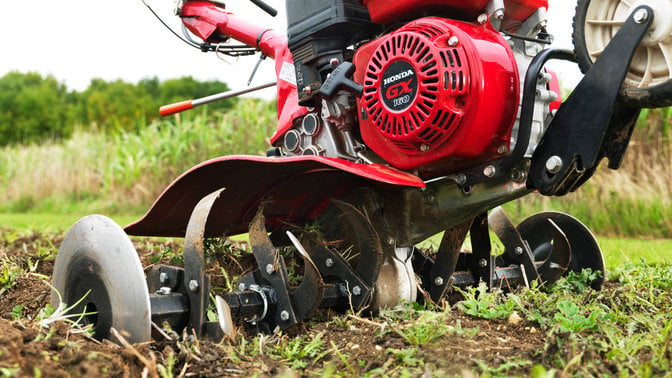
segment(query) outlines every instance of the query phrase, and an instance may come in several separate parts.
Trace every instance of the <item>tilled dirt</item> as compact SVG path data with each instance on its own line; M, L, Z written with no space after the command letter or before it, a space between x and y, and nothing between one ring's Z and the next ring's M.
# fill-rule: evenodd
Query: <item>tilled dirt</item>
M152 342L133 346L123 347L105 340L100 343L62 322L53 323L44 328L37 319L50 301L50 288L48 284L53 267L54 254L44 254L44 249L57 248L63 235L30 235L0 239L0 255L3 270L13 264L26 269L14 279L14 284L0 296L0 375L37 376L166 376L166 369L174 376L273 375L305 376L338 373L350 376L362 375L368 372L384 375L399 375L397 366L416 367L415 371L442 376L446 374L472 376L481 361L493 366L516 360L544 362L545 335L528 322L487 321L466 316L457 310L452 310L447 320L451 329L468 330L474 333L450 332L432 341L414 347L389 328L413 326L412 319L392 325L377 317L344 316L324 311L285 335L248 335L233 342L183 338L156 333ZM289 350L293 339L322 337L323 352L311 358L293 359L288 354L256 353L255 345L276 344ZM242 257L221 257L207 266L215 287L226 287L227 279L221 272L223 268L231 279L252 268L253 260L249 254ZM145 267L151 266L160 257L160 262L167 263L181 249L177 241L144 241L134 242ZM530 365L523 370L510 369L506 374L527 373ZM16 305L24 306L19 313Z

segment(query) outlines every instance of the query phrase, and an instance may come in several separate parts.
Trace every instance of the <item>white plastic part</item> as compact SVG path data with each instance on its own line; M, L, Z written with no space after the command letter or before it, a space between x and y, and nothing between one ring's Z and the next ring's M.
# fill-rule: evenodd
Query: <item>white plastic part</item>
M672 1L668 0L592 0L588 7L584 27L586 48L593 62L599 57L620 27L635 9L643 4L652 8L654 12L654 19L652 25L645 35L633 58L630 68L624 81L625 86L636 88L644 88L663 83L672 77L672 16Z

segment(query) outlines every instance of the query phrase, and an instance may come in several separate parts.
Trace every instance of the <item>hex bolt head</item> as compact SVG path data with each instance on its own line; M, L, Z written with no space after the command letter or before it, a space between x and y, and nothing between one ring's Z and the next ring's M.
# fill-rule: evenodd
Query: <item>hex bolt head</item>
M330 268L334 266L334 260L332 258L328 258L325 260L325 264L327 268Z
M486 177L491 177L495 176L496 172L496 169L494 165L489 165L484 168L483 173Z
M430 146L427 144L424 143L420 145L420 150L423 152L428 152L430 150Z
M280 317L282 321L288 321L289 319L289 315L288 311L284 310L280 313Z
M503 155L507 153L508 151L508 147L505 145L501 145L497 147L497 152L499 155Z
M649 15L646 9L640 9L633 15L634 21L639 24L641 24L647 21L649 17Z
M442 277L440 276L436 276L434 280L434 284L437 286L439 286L443 285L444 281Z
M483 268L487 267L488 263L489 262L485 259L480 259L478 263L481 268Z
M329 63L330 63L331 66L338 66L340 62L339 59L335 58L331 58Z
M238 288L241 292L242 291L246 290L246 285L244 283L240 283L238 286Z
M188 287L191 292L197 292L199 288L199 283L195 280L190 280L188 284Z
M275 272L275 270L273 264L267 264L265 268L266 272L269 274L274 274Z
M546 170L550 173L553 174L557 173L562 169L563 163L562 159L558 156L554 155L555 156L552 156L546 161L545 166Z
M488 15L486 14L480 14L477 18L477 22L482 25L483 25L487 22L488 18Z
M455 178L455 182L459 185L463 185L467 182L467 178L465 174L463 173L459 173L461 174L457 174Z
M357 285L353 287L352 290L353 295L357 296L361 295L361 287Z
M515 246L514 253L517 255L522 255L523 253L523 248L519 246L517 246L516 248Z
M499 9L493 14L494 18L500 21L504 19L505 14L503 10Z
M454 47L458 45L459 41L459 40L457 36L451 36L448 40L448 44L450 47Z
M158 291L158 294L162 295L166 295L171 294L172 291L170 287L160 287Z
M159 282L163 284L167 282L169 278L168 273L164 272L161 272L159 276Z

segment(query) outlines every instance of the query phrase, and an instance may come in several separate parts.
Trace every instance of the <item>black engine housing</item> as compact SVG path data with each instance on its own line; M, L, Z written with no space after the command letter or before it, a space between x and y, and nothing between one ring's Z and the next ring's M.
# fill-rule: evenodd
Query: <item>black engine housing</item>
M372 22L367 9L356 0L286 0L288 20L288 45L293 57L295 67L299 100L299 104L303 106L315 106L314 96L332 68L330 61L335 58L341 63L346 59L346 48L356 42L369 39L382 29Z

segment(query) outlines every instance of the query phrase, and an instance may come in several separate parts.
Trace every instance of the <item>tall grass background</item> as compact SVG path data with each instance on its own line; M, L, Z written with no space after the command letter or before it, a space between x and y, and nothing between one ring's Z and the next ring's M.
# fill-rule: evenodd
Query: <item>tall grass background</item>
M247 98L240 100L233 110L225 114L209 114L206 110L138 126L135 132L113 136L81 127L77 128L72 138L66 141L0 148L0 212L18 212L86 214L94 212L121 215L138 215L144 213L162 190L180 174L195 164L214 157L233 154L263 154L269 146L268 139L275 129L276 114L273 102ZM532 194L506 206L510 214L518 221L534 212L552 210L565 211L579 218L600 235L672 238L672 150L671 109L643 110L620 171L611 171L603 163L594 178L576 192L559 199Z
M261 154L265 151L272 128L276 121L275 107L271 102L255 99L241 99L233 110L225 114L208 114L207 110L170 118L138 127L136 132L111 135L78 127L71 138L63 142L51 142L35 145L5 147L0 152L0 212L30 212L139 214L143 213L163 189L182 172L202 161L226 154Z

